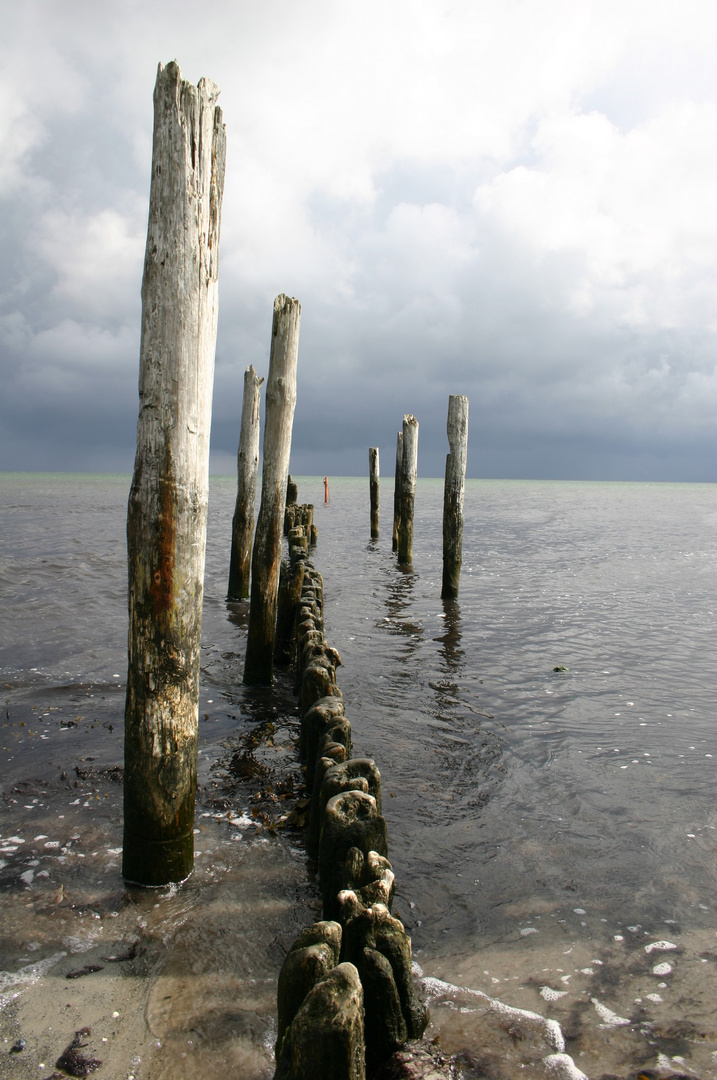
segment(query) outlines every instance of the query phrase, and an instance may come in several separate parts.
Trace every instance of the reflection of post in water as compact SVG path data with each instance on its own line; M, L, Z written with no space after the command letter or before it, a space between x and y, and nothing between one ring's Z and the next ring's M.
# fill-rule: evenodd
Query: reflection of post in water
M459 604L455 601L443 601L443 608L445 616L444 633L434 639L442 645L439 652L444 662L446 673L456 674L460 671L466 654L461 646L462 635L460 609Z
M392 635L404 638L408 653L413 655L423 638L424 629L422 625L412 620L411 615L414 604L413 591L417 576L411 567L398 564L391 567L382 566L386 587L385 608L388 618L380 625Z

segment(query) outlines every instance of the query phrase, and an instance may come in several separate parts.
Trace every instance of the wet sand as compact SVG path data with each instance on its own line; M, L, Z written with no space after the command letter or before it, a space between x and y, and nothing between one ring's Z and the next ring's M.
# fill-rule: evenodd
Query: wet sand
M20 1053L4 1055L2 1076L51 1076L57 1060L78 1029L89 1028L84 1056L102 1060L101 1076L146 1078L226 1076L227 1066L240 1076L262 1078L272 1076L276 981L286 941L296 935L295 897L304 888L305 870L276 840L254 845L235 857L242 843L221 838L219 827L205 832L220 854L209 881L191 883L163 896L115 892L114 872L107 873L110 892L79 899L71 887L62 901L35 901L34 940L23 942L3 991L2 1036L5 1053L20 1038L27 1044ZM12 905L28 905L20 896L3 905L3 924L11 931ZM222 862L222 846L236 849L232 864Z
M256 727L225 761L205 762L196 815L194 874L180 886L163 890L128 889L121 878L121 769L81 756L71 773L48 761L34 776L5 787L0 808L0 945L0 1076L7 1078L66 1076L55 1065L78 1031L89 1029L76 1053L87 1061L101 1060L97 1075L122 1080L164 1080L172 1077L212 1079L232 1074L251 1080L272 1077L277 978L285 952L302 927L318 916L319 895L308 871L299 833L287 820L295 803L294 719ZM70 734L81 747L81 730Z
M531 926L542 928L521 940L487 947L479 953L433 959L425 965L423 988L431 1007L432 1023L426 1037L439 1036L442 1049L453 1054L467 1048L489 1065L487 1074L497 1079L516 1075L544 1077L557 1069L560 1076L578 1078L578 1072L592 1078L633 1076L645 1070L657 1077L683 1075L713 1079L717 1072L717 1008L714 995L717 937L713 929L683 934L677 926L663 927L664 935L639 926L616 935L606 933L600 943L593 934L588 941L578 915L565 931L541 926L540 919L531 919ZM547 1018L554 1024L553 1034L544 1026ZM564 1056L556 1062L549 1060L556 1052ZM688 1004L691 1020L683 1019Z

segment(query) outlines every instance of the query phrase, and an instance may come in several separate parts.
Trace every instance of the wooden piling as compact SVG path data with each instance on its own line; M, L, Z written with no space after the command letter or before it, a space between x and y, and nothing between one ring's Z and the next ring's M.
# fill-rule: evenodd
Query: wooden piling
M275 626L285 506L294 412L296 401L296 376L301 305L298 300L280 294L274 302L271 351L266 393L262 486L261 501L252 556L251 596L245 665L243 681L248 685L268 685L272 682Z
M446 460L443 520L443 554L442 599L456 599L458 595L459 581L462 559L462 543L464 519L463 510L467 454L469 401L465 395L450 395L448 408L447 431L450 450Z
M198 689L208 486L209 438L217 320L218 252L225 163L225 130L220 109L215 105L220 89L204 78L196 87L183 80L177 63L159 64L154 93L154 131L148 228L143 277L137 448L127 519L129 598L128 670L125 715L123 874L126 880L146 886L158 886L185 879L193 868L193 833L198 741Z
M245 372L242 414L237 459L237 494L232 526L232 538L228 592L228 598L236 600L249 596L251 559L254 528L256 487L259 456L260 418L260 388L265 379L259 377L254 367L250 365Z
M277 620L276 624L274 658L277 665L288 665L295 656L296 648L296 610L300 600L305 571L306 541L304 537L301 553L301 557L297 557L299 550L296 544L289 543L289 561L280 563L280 575L277 605Z
M388 859L387 825L382 813L381 775L373 759L353 757L352 730L335 677L340 655L326 643L323 631L323 582L306 553L306 524L297 524L289 533L289 555L293 567L300 561L304 575L296 610L297 668L301 718L299 752L306 765L305 781L310 800L306 836L307 851L317 862L325 919L304 930L288 952L279 977L278 1002L279 1032L275 1049L277 1065L274 1080L360 1080L377 1072L407 1040L420 1040L428 1023L428 1012L413 986L410 938L399 919L391 915L396 879ZM347 1032L352 1015L333 990L325 999L314 995L344 968L356 973L358 989L363 993L364 1030L358 1032L349 1054L340 1061L335 1036ZM348 963L336 966L342 956Z
M373 446L369 451L370 500L370 534L372 539L379 539L379 448Z
M413 525L417 464L419 424L415 416L409 414L404 416L403 424L402 453L400 476L400 512L398 534L398 562L405 564L412 563Z
M397 435L396 460L394 486L394 513L393 520L392 551L398 551L398 533L400 517L400 479L402 466L403 446L403 434L400 430Z

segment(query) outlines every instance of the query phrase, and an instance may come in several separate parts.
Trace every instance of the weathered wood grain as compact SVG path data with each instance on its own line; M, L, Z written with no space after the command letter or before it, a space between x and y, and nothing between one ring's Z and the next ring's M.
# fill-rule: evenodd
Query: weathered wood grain
M414 518L415 493L417 470L418 440L419 423L415 416L409 414L404 416L403 424L402 453L400 476L400 515L398 533L398 563L408 564L412 562L413 528Z
M237 493L232 525L232 536L228 593L228 599L241 599L249 596L251 563L255 516L255 505L259 452L260 430L260 388L265 379L259 377L254 367L250 365L245 371L241 426L237 457Z
M274 301L271 350L266 396L261 500L252 557L251 595L246 654L243 680L246 685L268 685L272 682L275 626L286 495L296 394L296 379L301 308L299 301L281 294Z
M393 516L392 551L398 551L398 536L400 517L400 482L402 466L403 446L403 434L401 430L397 434L396 458L394 482L394 512Z
M379 510L380 492L379 487L380 483L379 470L379 447L373 447L369 449L369 476L370 498L370 534L372 539L379 539Z
M467 456L469 400L465 395L450 395L447 422L447 432L450 450L446 460L443 519L443 570L441 595L443 599L456 599L458 595L460 573L462 561L462 544L464 521L464 510L465 479Z
M128 672L125 717L124 828L123 874L126 879L146 886L183 880L192 870L198 727L198 689L208 484L208 459L217 318L217 289L220 222L225 166L225 130L220 109L215 105L220 89L204 78L195 86L182 79L178 64L159 65L154 93L154 131L148 229L143 277L137 448L127 519L129 598Z

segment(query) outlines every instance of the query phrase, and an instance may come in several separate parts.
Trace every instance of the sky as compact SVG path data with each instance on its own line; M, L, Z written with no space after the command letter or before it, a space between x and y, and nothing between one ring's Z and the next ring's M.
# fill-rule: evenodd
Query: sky
M0 0L0 469L131 472L136 440L140 299L151 165L152 95L158 62L178 61L185 79L217 82L227 131L227 168L222 220L211 470L230 475L235 469L245 367L267 374L273 299L282 291L302 301L302 315L291 471L296 475L359 475L368 471L368 447L379 446L382 475L393 475L396 439L405 412L419 419L419 476L444 475L448 396L461 393L470 397L469 478L717 481L717 5L707 0L375 0L207 0L202 4L156 0Z

